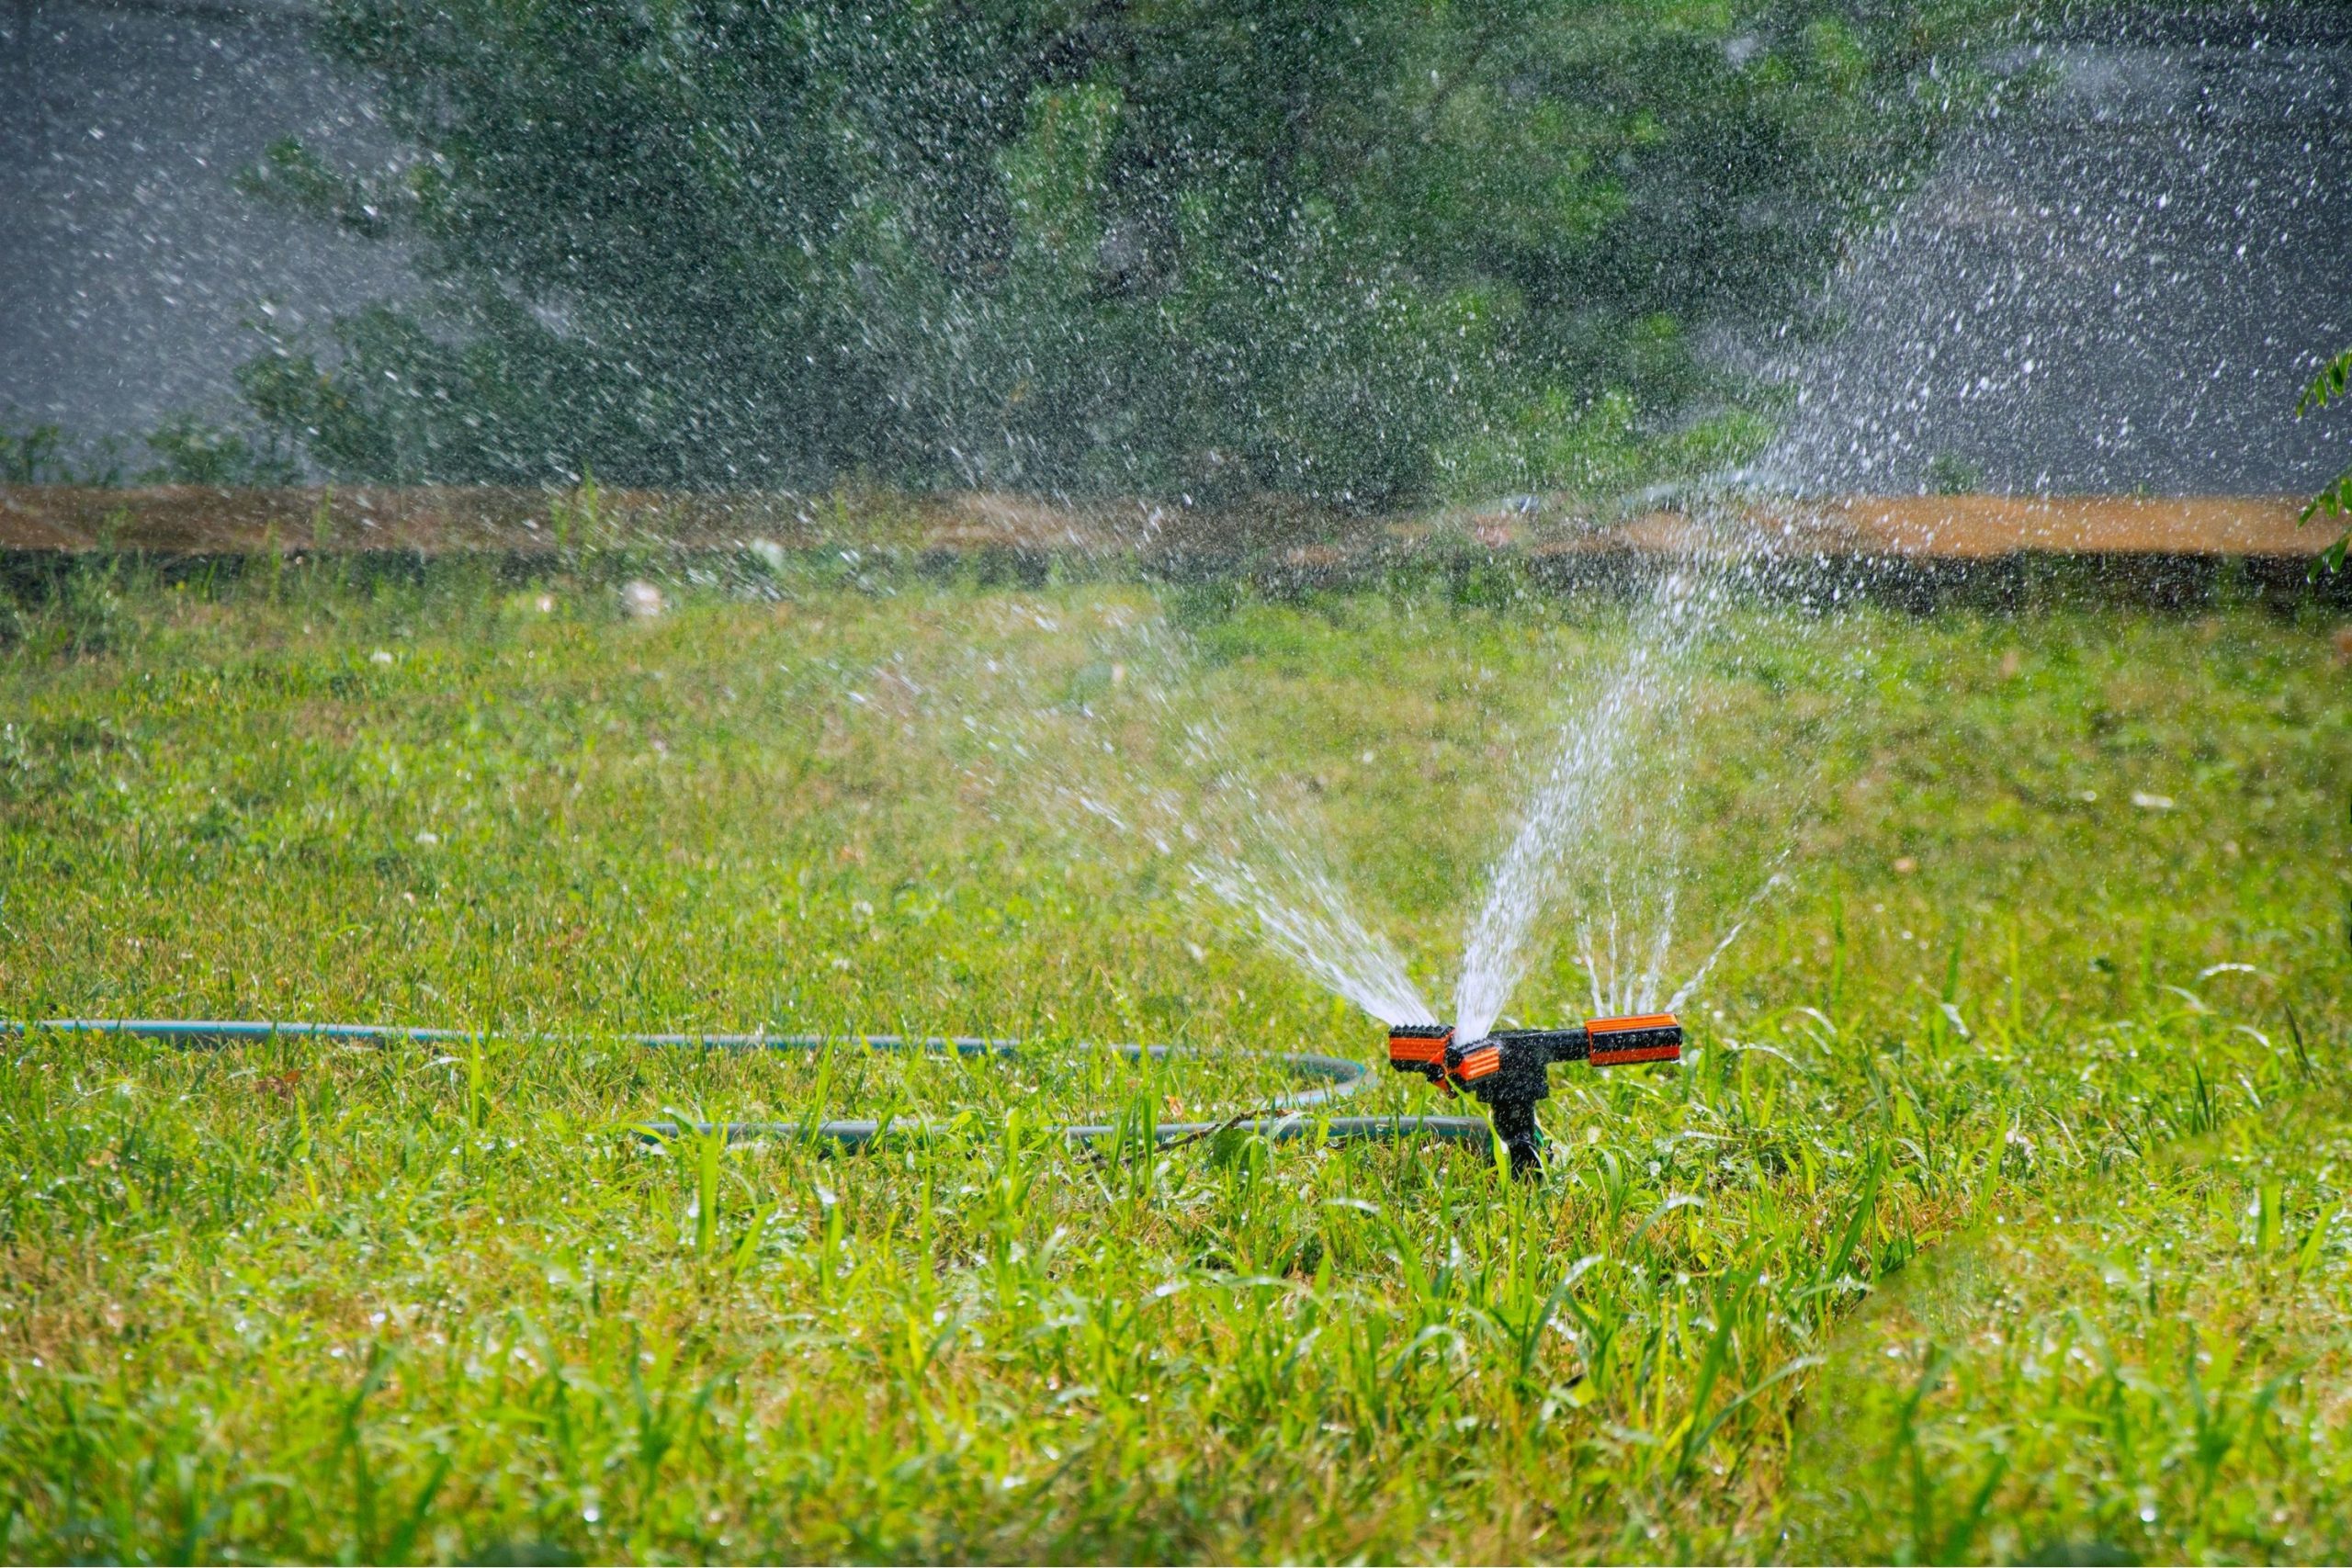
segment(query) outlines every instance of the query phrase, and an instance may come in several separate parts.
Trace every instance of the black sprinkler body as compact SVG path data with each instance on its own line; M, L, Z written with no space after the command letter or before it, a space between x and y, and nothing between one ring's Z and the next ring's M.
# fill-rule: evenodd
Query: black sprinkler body
M1391 1069L1418 1073L1449 1093L1466 1090L1488 1106L1497 1133L1508 1148L1514 1175L1530 1178L1541 1169L1541 1141L1535 1116L1535 1104L1548 1095L1548 1067L1555 1062L1587 1061L1599 1067L1680 1059L1683 1027L1672 1014L1661 1013L1590 1020L1578 1029L1500 1031L1465 1044L1455 1040L1453 1027L1445 1025L1396 1025L1388 1036Z

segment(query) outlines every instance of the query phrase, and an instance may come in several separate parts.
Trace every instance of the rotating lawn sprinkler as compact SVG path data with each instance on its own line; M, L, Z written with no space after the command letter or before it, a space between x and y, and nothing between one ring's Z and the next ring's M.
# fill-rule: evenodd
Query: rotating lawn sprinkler
M1590 1020L1579 1029L1500 1031L1464 1044L1456 1041L1453 1025L1395 1025L1389 1032L1389 1065L1395 1071L1418 1073L1449 1094L1466 1089L1488 1107L1496 1133L1506 1145L1514 1176L1532 1177L1541 1168L1540 1136L1535 1115L1536 1103L1549 1095L1548 1068L1553 1063L1584 1061L1601 1067L1679 1059L1684 1030L1674 1014L1661 1013Z

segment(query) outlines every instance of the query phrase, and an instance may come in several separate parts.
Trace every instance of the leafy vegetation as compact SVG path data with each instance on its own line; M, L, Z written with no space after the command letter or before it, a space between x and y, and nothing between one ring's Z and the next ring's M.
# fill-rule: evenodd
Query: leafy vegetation
M2325 364L2298 399L2296 412L2299 418L2343 400L2352 383L2352 349L2347 349ZM2348 468L2305 505L2299 521L2306 525L2317 514L2341 519L2352 513L2352 468ZM2322 563L2329 572L2341 570L2347 548L2352 548L2352 530L2347 530L2324 552L2313 568L2314 575Z
M110 487L127 483L229 486L293 484L300 478L300 468L277 434L220 425L184 412L165 418L142 442L157 460L146 468L126 472L122 444L118 438L77 439L54 422L17 428L0 425L0 483Z
M1858 218L1888 194L1945 121L1985 95L1964 60L2015 8L1973 0L1783 0L1740 9L1672 0L1524 0L1460 7L1306 3L1077 6L991 0L949 6L523 5L505 0L343 0L320 32L329 52L375 83L413 155L393 174L349 176L288 141L247 172L247 188L359 233L404 243L439 291L423 306L373 309L249 364L243 384L254 410L335 476L537 482L573 479L583 452L623 484L822 488L850 473L901 483L1205 496L1273 489L1371 508L1445 493L1611 485L1751 451L1759 427L1690 347L1699 329L1782 321Z
M272 486L295 484L300 477L299 468L275 432L250 433L209 423L186 413L168 418L143 439L160 461L140 477L146 482L231 486Z
M0 484L111 484L120 482L120 471L110 447L102 447L93 459L84 460L73 448L62 427L51 422L17 427L0 423Z
M37 1032L9 1041L0 1098L0 1544L12 1558L1404 1558L2111 1555L2341 1556L2330 1488L2347 1462L2333 1404L2352 1253L2335 1144L2346 1025L2346 707L2324 626L2257 617L1740 613L1692 727L1685 911L1710 941L1789 832L1755 786L1815 763L1790 891L1765 908L1707 987L1684 1066L1558 1079L1552 1179L1513 1185L1466 1149L1234 1143L1092 1161L1036 1129L1090 1109L1131 1118L1250 1105L1277 1081L1250 1052L1304 1044L1372 1056L1378 1034L1256 948L1204 924L1148 846L1045 816L962 725L976 669L1027 669L1031 700L1082 705L1144 677L1101 668L1091 632L1154 612L1136 586L837 585L796 564L748 592L673 584L667 614L632 620L594 576L501 583L472 566L356 583L334 565L277 563L238 579L162 584L114 568L34 604L0 677L0 1013L384 1019L499 1031L459 1048L168 1050ZM1425 977L1444 972L1460 902L1520 792L1511 750L1626 633L1607 599L1464 604L1408 585L1282 605L1225 595L1189 666L1247 765L1321 804L1332 843ZM1037 1051L1016 1066L637 1051L607 1031L764 1023L1024 1034ZM797 1144L649 1146L629 1127L665 1110L749 1117L913 1112L958 1121L933 1142L838 1159ZM1540 964L1516 1005L1532 1021L1577 1012L1584 981L1564 951ZM1082 1041L1176 1039L1209 1053L1139 1071ZM1384 1080L1370 1103L1419 1111L1428 1091Z

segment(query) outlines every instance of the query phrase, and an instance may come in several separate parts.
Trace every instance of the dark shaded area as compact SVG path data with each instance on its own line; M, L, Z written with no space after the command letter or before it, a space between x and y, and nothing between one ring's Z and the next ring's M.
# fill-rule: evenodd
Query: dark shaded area
M2293 396L2320 355L2352 340L2352 134L2338 108L2352 98L2352 7L2307 5L2143 11L2007 51L2003 70L2044 69L2056 84L2041 104L1968 129L1837 281L1827 308L1843 331L1777 366L1795 392L1789 425L1757 471L1801 491L2311 491L2340 469L2348 443L2336 418L2292 419ZM231 177L289 131L330 166L363 173L392 169L398 147L372 88L328 65L306 39L298 5L14 0L0 6L0 79L17 108L0 125L0 424L58 423L73 437L142 435L186 410L225 420L242 412L232 370L265 347L264 326L297 342L373 300L419 298L401 247L332 223L300 221L232 188ZM1152 286L1166 265L1167 221L1112 223L1090 254L1089 272L1113 294ZM1544 269L1507 225L1492 227L1487 263L1540 299ZM1476 455L1497 482L1544 466L1542 442L1514 428ZM1145 160L1124 172L1148 213L1169 210L1175 175ZM1208 446L1164 478L1212 489L1227 456ZM1768 331L1720 334L1734 365L1770 367ZM1550 455L1588 458L1619 434L1587 421ZM1002 262L975 232L947 270L977 278ZM1018 378L960 389L956 419L1023 389ZM1125 405L1134 367L1106 355L1096 380ZM1018 479L1019 462L976 455L959 477ZM1340 394L1311 412L1336 429L1365 411ZM1201 84L1152 77L1142 87L1164 96ZM1649 355L1689 390L1671 348ZM1081 29L1072 48L1108 46Z
M59 424L73 437L140 437L182 410L221 418L236 407L232 370L264 346L253 321L292 332L413 287L398 252L275 213L232 188L231 179L276 137L295 130L339 158L362 165L382 162L391 149L367 95L326 67L305 40L292 6L133 5L6 0L0 12L0 424Z
M1959 140L1835 285L1829 308L1846 329L1795 367L1793 422L1758 467L1773 481L1808 491L2312 492L2335 476L2352 446L2339 421L2293 419L2296 398L2322 357L2352 342L2352 7L2312 6L2141 14L2114 30L2062 37L2008 54L2006 67L2050 71L2056 85L2022 113L1988 119Z

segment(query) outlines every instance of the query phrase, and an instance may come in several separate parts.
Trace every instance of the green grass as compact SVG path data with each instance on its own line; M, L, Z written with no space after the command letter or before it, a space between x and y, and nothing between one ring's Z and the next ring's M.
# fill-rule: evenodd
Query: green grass
M213 590L94 575L12 617L0 669L0 1014L290 1017L446 1024L501 1032L459 1051L264 1047L201 1054L39 1033L10 1043L0 1100L0 1554L13 1559L1216 1558L2341 1557L2346 1304L2346 789L2352 731L2324 625L2082 611L2014 618L1741 611L1687 722L1686 959L1706 945L1793 830L1793 877L1715 972L1679 1068L1555 1073L1553 1176L1514 1186L1463 1148L1230 1143L1098 1163L1037 1130L1080 1112L1224 1114L1272 1091L1260 1050L1378 1051L1378 1031L1193 907L1170 860L1051 812L989 743L1029 745L1048 781L1174 775L1169 739L1117 652L1156 601L1139 586L797 588L773 604L698 589L649 625L584 581L509 588L449 567L424 585L356 587L291 566ZM1223 714L1235 754L1279 797L1314 802L1340 860L1430 989L1444 991L1465 898L1524 787L1516 750L1626 635L1605 601L1463 606L1403 590L1282 605L1180 595L1195 642L1177 712ZM1023 1034L1039 1051L1018 1066L645 1053L611 1032L759 1025ZM727 1117L967 1112L933 1143L841 1158L794 1144L650 1149L627 1128L668 1108ZM1555 939L1512 1008L1531 1022L1581 1014L1582 980ZM1201 1057L1141 1069L1083 1043L1141 1037L1198 1045ZM1429 1092L1382 1074L1369 1105L1418 1111ZM1090 734L1119 747L1107 770L1069 750Z
M2300 1095L2264 1098L2253 1085L2215 1132L2153 1151L2125 1178L2110 1173L1998 1201L1991 1224L1936 1252L1855 1326L1801 1441L1790 1551L1800 1556L1917 1561L1981 1555L2046 1562L2345 1560L2352 1544L2341 1501L2352 1484L2352 1445L2344 1440L2352 1277L2345 1259L2346 1090L2315 1078Z

